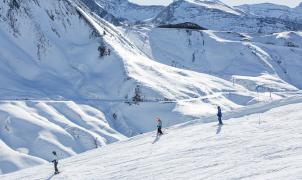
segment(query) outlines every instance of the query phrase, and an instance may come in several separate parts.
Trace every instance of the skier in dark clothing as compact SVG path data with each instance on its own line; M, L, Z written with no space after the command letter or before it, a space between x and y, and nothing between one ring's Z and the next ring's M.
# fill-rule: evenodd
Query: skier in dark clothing
M57 167L58 163L58 159L57 155L55 151L52 152L52 153L54 157L52 161L54 164L55 173L53 174L58 174L59 172Z
M221 107L219 106L218 105L217 110L218 110L217 115L219 123L219 125L223 125L222 120L222 116Z
M162 122L159 117L155 118L157 119L157 129L158 127L157 131L157 135L163 135L163 132L161 130L162 126Z

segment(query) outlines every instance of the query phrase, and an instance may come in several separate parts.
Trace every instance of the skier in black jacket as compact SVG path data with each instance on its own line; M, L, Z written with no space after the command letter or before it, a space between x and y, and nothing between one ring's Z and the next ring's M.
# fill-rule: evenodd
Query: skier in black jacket
M217 110L218 110L217 115L219 123L219 125L223 125L222 120L222 116L221 107L219 106L218 105Z
M55 173L53 174L59 174L58 168L57 167L58 163L58 159L57 155L55 151L52 152L52 153L54 157L52 161L54 165Z

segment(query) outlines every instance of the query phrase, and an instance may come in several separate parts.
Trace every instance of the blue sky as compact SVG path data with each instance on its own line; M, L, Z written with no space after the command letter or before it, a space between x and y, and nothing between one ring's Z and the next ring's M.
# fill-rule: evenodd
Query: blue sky
M220 0L223 2L229 5L230 5L234 6L232 5L248 4L263 3L268 2L278 4L286 5L292 7L296 7L300 2L301 4L301 0ZM173 1L174 0L130 0L128 1L134 2L139 4L152 5L166 5Z

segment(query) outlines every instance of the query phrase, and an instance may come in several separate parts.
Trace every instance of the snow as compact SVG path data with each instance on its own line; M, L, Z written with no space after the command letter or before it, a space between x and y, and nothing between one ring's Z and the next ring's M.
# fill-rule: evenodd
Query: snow
M302 159L301 153L302 149L301 144L296 143L302 141L301 128L301 122L302 114L300 110L302 107L302 100L300 96L290 99L259 105L253 111L251 107L229 113L224 119L225 126L218 126L216 122L212 122L205 124L198 121L194 123L174 127L164 130L164 135L159 138L154 136L155 132L145 134L123 141L115 143L100 149L94 150L63 160L59 161L59 169L62 172L58 175L52 175L53 169L52 164L48 164L24 170L14 173L0 176L1 179L94 179L136 179L277 179L301 179L301 167L300 163ZM244 109L246 115L236 117L239 111L243 112ZM214 116L211 121L217 121Z
M28 167L30 167L45 163L48 162L41 159L31 156L27 155L25 151L29 151L27 149L23 149L22 152L17 152L13 150L9 147L0 139L0 147L1 151L0 158L1 159L0 164L0 174L3 174L22 169Z
M242 5L235 7L247 13L253 14L259 17L268 18L276 18L301 24L302 22L302 13L300 5L294 8L291 8L287 6L274 4L270 3L260 3L262 4L246 5Z
M1 139L0 147L4 154L0 158L1 169L2 173L14 171L22 168L44 163L52 159L49 150L56 150L62 159L94 148L104 146L109 143L125 139L127 138L110 127L103 113L96 109L87 105L75 104L74 102L42 101L0 101L0 116L1 120L0 125L1 129L0 133ZM9 162L11 167L3 165ZM10 149L11 146L14 150Z
M300 67L301 63L301 53L300 44L302 35L297 32L289 32L277 33L273 35L259 35L236 33L216 31L203 31L179 29L151 28L148 30L138 27L128 36L138 47L146 52L149 57L163 64L206 74L221 78L243 86L251 91L255 91L257 85L265 86L276 91L293 91L301 87L298 79L302 76L295 70L289 70L294 67ZM286 61L284 56L291 57L293 67L285 66ZM236 81L241 79L245 76L246 82ZM253 79L253 82L248 82L248 79ZM264 79L270 79L266 82ZM244 40L249 38L249 41Z
M228 13L231 13L237 15L241 15L240 11L237 11L233 9L225 4L217 0L187 0L187 2L198 5L205 6L206 8L213 9L218 9L224 11Z
M173 2L154 18L153 22L156 24L172 24L188 22L194 23L199 25L204 28L212 30L225 31L243 32L250 33L262 33L267 34L277 32L295 30L302 30L302 25L300 21L292 21L287 18L282 18L267 16L257 16L254 14L244 10L242 12L240 9L231 7L224 4L218 1L214 1L190 0L182 0ZM299 16L299 10L297 10L297 13L292 13Z
M263 24L263 32L279 31L273 35L241 33L247 30L245 26L237 28L238 22L246 22L248 26L254 28L252 32L258 31L259 27L254 17L248 17L246 21L246 14L216 1L195 1L191 0L175 2L161 13L156 12L163 7L144 7L132 5L125 1L120 1L120 9L115 5L117 1L106 1L98 0L100 6L105 9L105 5L113 5L106 8L110 12L104 17L89 9L80 0L57 1L28 0L11 4L7 1L0 1L0 83L0 147L3 154L0 158L0 169L2 174L45 163L50 160L51 150L57 150L60 158L65 158L116 142L124 140L136 135L154 130L154 117L162 117L165 128L181 123L192 123L201 118L203 123L214 120L217 104L222 107L226 116L238 109L242 110L235 114L238 119L258 109L249 111L248 106L261 102L269 102L301 94L301 33L296 31L285 31L282 24ZM215 23L208 21L224 31L199 31L183 29L168 29L156 28L154 22L146 19L158 14L159 19L170 8L175 8L175 22L191 19L202 22L203 18L209 19L218 17ZM114 153L110 157L117 153L124 154L109 145L108 150ZM110 18L121 20L122 24L118 28ZM142 101L134 102L132 98L138 93ZM136 20L144 20L144 24L132 25ZM104 57L100 51L103 47L107 51ZM212 128L200 123L197 127ZM238 32L229 32L224 30L238 30ZM143 134L135 138L146 138ZM165 22L174 22L173 18ZM105 161L110 164L109 159Z
M224 105L226 109L230 110L245 105L257 96L255 92L248 92L243 86L234 86L232 82L210 75L187 70L182 70L179 68L174 68L154 61L142 55L138 49L123 43L117 43L115 39L105 36L105 39L119 54L123 58L123 62L127 70L128 76L142 84L141 89L142 94L147 101L165 98L175 100L173 106L177 107L173 110L170 105L161 105L165 110L178 114L176 119L174 114L170 114L171 118L174 119L173 123L169 123L172 125L192 118L191 115L198 116L204 115L205 111L214 113L217 104ZM141 112L149 112L147 113L142 113L146 119L153 119L157 112L159 115L162 111L156 108L149 109L152 106L146 106L144 102L142 102L137 109L136 106L128 108L128 105L115 103L116 108L114 108L124 120L128 124L136 129L136 133L129 135L133 135L137 133L149 131L152 127L149 123L137 121L132 115L133 114L140 118ZM232 94L244 94L249 100L244 103L240 101L240 105L232 102L221 94L226 93L235 92ZM178 107L182 100L190 100L185 103L188 109L193 107L201 109L207 106L206 110L197 114L195 110L184 112ZM89 14L85 14L86 18L90 19L90 22L100 31L102 30L95 21L94 17L89 16ZM211 97L212 94L216 97L212 99L210 97L198 106L197 107L195 101L201 100L207 96ZM113 34L119 37L118 41L125 40L111 28ZM288 90L298 90L291 86L287 86ZM164 113L160 115L166 116L168 114ZM189 117L184 117L181 115L188 115ZM174 79L179 79L176 83Z
M274 45L292 47L298 48L302 47L301 41L302 37L302 32L295 32L291 31L289 32L285 32L275 33L271 35L268 35L256 37L252 38L252 40L266 44L270 44Z
M119 1L115 0L94 0L95 4L92 6L98 6L105 10L107 12L111 14L119 20L123 22L124 23L131 23L129 24L141 22L154 18L158 13L164 9L164 6L154 6L156 5L150 6L145 6L132 3L126 0ZM92 3L86 0L83 0L86 4L90 3ZM97 14L101 12L96 12Z

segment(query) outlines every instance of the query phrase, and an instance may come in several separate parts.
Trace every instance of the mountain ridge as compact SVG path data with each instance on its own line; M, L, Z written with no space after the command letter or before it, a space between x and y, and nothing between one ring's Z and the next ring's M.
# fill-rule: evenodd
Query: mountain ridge
M0 89L0 148L5 150L5 156L0 156L0 173L6 173L44 163L50 160L51 151L56 150L62 158L68 157L143 133L152 132L156 126L153 118L158 117L163 118L165 127L200 119L207 123L209 117L215 116L217 105L221 106L226 115L237 109L263 102L269 102L301 94L301 81L302 33L291 30L300 23L254 16L216 1L199 1L187 0L174 2L171 6L146 10L147 6L135 6L131 11L129 1L120 1L121 6L117 7L119 1L55 0L51 1L35 0L0 1ZM168 29L156 27L162 23L166 24L187 21L189 16L189 21L204 23L206 18L210 30L192 30L185 27ZM209 13L202 17L205 11Z

